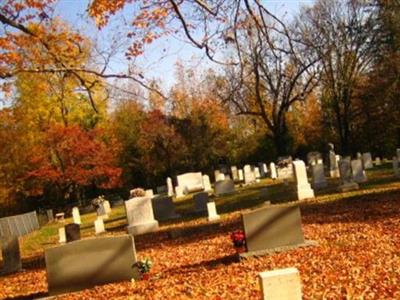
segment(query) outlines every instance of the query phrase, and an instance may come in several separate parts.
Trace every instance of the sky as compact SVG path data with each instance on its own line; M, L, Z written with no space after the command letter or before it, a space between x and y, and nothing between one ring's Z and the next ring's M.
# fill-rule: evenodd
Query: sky
M115 56L110 64L109 72L114 73L125 72L127 67L127 62L124 56L124 52L130 45L129 41L126 37L126 24L130 21L129 14L129 7L125 9L117 18L112 19L110 23L103 29L99 31L92 20L87 17L86 11L89 1L87 0L60 0L56 3L54 14L66 21L76 30L97 40L100 47L106 47L112 39L118 41L120 45L120 50L119 54ZM195 48L183 41L170 37L171 38L156 41L150 47L146 48L145 54L138 58L135 62L141 69L144 76L148 79L158 79L164 84L163 88L167 89L173 85L175 77L175 64L178 59L185 65L204 69L213 66L204 56L204 52ZM263 0L265 6L273 13L278 16L286 15L290 16L296 13L299 9L301 5L311 5L314 0Z

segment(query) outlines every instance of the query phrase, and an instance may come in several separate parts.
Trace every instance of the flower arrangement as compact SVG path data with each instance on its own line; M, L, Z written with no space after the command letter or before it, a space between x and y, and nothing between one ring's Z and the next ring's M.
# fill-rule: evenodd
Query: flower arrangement
M143 259L145 260L140 260L135 263L132 267L137 269L140 273L141 277L141 279L148 279L148 274L146 273L150 272L150 270L153 264L151 260L148 258Z
M145 190L141 188L135 188L130 191L130 196L131 198L138 197L144 197L145 195Z
M231 233L231 239L235 248L242 248L244 247L246 243L245 236L244 232L241 230L237 230Z

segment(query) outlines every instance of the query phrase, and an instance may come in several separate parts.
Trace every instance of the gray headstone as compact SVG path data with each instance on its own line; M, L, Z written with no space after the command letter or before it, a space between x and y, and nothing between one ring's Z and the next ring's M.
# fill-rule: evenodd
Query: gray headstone
M53 210L51 209L47 209L46 212L48 220L48 222L52 222L54 221L54 217Z
M371 153L369 152L362 154L362 158L364 169L369 169L373 168L372 157Z
M365 182L367 181L367 177L363 168L363 165L362 160L358 159L351 161L352 177L355 182L360 183Z
M129 280L133 278L138 279L140 274L131 266L137 261L133 237L126 235L122 236L108 237L100 237L81 240L70 243L45 250L45 257L49 292L50 296L77 291L103 284Z
M207 192L201 192L193 195L194 207L194 211L197 212L207 212L207 204L209 200L209 197Z
M78 224L73 223L65 226L66 240L67 243L70 242L78 240L80 240L80 225Z
M18 237L16 236L4 236L0 238L3 261L3 265L0 271L0 275L6 275L14 273L20 271L22 267L20 251Z
M152 204L154 215L156 220L161 221L179 218L181 216L175 212L175 207L171 197L169 196L155 196L152 200Z
M292 246L305 243L301 225L301 218L299 206L269 206L267 207L263 207L247 213L242 213L242 218L246 240L247 251L257 251L271 249L284 246Z
M228 179L224 179L226 180L219 181L215 183L215 194L218 196L226 194L234 193L235 192L235 188L233 180Z
M351 163L349 158L344 158L339 161L339 166L340 176L342 184L340 185L338 189L342 192L354 190L359 188L358 184L354 182L352 178Z
M311 166L312 170L313 186L314 190L315 189L323 188L327 186L327 183L324 172L324 165L322 164L315 164Z

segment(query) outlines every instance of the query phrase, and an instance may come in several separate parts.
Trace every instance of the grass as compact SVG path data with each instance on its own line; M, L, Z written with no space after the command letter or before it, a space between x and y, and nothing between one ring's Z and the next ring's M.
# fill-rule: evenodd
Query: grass
M224 218L233 212L256 207L261 205L268 200L274 203L284 203L296 201L295 182L290 180L287 185L281 180L262 179L259 183L253 185L237 187L234 194L227 195L214 198L218 211ZM360 184L360 189L354 191L342 193L337 192L337 186L340 184L338 179L328 179L328 186L323 189L315 191L316 198L297 201L302 207L320 203L351 200L355 197L363 197L368 195L388 192L400 189L400 181L393 175L393 171L390 164L386 164L367 171L368 182ZM23 258L42 255L44 249L58 244L58 228L65 225L62 223L51 223L44 226L39 230L25 236L20 239L21 250ZM206 218L191 213L193 202L191 196L178 200L174 200L176 207L178 213L183 214L183 218L172 222L161 223L161 229L164 229L176 226L185 226L185 222L192 221L199 221L206 222ZM125 231L126 221L125 210L123 206L113 208L109 219L105 220L106 234L118 234ZM81 237L88 237L94 235L94 222L97 216L95 212L81 215ZM267 187L268 193L261 195L260 190ZM66 218L65 224L71 223L73 218Z

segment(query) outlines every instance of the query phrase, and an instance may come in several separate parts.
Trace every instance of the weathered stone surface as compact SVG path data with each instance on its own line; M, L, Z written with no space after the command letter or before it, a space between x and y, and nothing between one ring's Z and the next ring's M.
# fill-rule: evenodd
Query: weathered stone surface
M103 284L127 280L134 278L138 279L140 274L131 267L137 261L133 237L124 234L123 236L91 238L77 241L45 250L45 257L48 283L50 295L55 295L77 291Z
M324 172L324 165L318 163L311 166L312 172L313 184L312 184L314 189L316 189L323 188L327 186L327 183Z
M216 182L214 188L215 186L215 195L219 196L222 195L233 193L235 192L235 188L233 180L227 179L225 180Z
M367 177L363 168L363 164L362 160L358 159L351 161L352 177L355 182L358 183L366 182L367 181Z
M72 212L73 219L73 223L77 224L81 224L81 220L80 216L79 209L78 207L73 207Z
M194 211L197 212L206 212L207 210L207 204L209 200L209 196L207 192L201 192L193 195L194 207Z
M177 180L178 186L183 187L184 193L190 193L203 190L204 189L203 184L202 172L191 172L189 173L182 174L177 176Z
M80 225L78 224L73 223L65 226L66 240L67 244L69 242L75 241L80 239Z
M314 196L314 192L310 185L308 181L305 164L302 160L296 160L298 161L293 161L293 165L295 174L296 182L296 188L298 200L306 199L307 198L313 198Z
M154 215L156 220L161 221L162 221L179 218L181 216L175 212L175 207L171 196L155 196L152 200L152 204Z
M301 285L301 281L299 271L295 268L288 268L286 269L281 269L270 271L263 272L259 273L260 284L262 293L263 300L302 300Z
M158 229L158 221L155 220L152 206L152 202L151 198L147 197L136 197L129 200L125 201L125 209L128 221L128 232L133 235L137 235L155 231L159 230Z
M207 205L208 217L208 221L212 222L220 219L220 217L217 212L215 203L213 200L212 202L208 202Z
M11 235L13 236L1 236L0 239L1 247L3 262L2 268L0 270L0 275L6 275L14 273L20 271L22 267L20 250L19 245L18 236Z
M339 166L340 176L342 184L339 186L338 190L342 192L344 192L354 190L359 188L358 184L353 181L352 176L351 165L350 158L344 158L339 161Z
M362 156L362 161L364 168L365 169L369 169L373 168L372 157L371 153L369 152L365 153L363 153Z
M301 221L300 210L298 206L266 206L246 213L242 213L242 218L246 240L247 252L256 251L276 248L276 247L296 245L304 243L304 238L301 226Z

